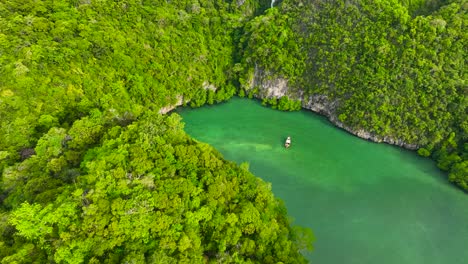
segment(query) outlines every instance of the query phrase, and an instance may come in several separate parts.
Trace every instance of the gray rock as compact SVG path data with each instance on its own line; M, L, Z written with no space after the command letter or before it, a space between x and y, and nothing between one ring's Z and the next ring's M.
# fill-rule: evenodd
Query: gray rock
M297 100L301 100L303 109L307 109L327 117L332 124L352 134L364 139L379 143L384 142L392 145L396 145L407 149L414 150L419 148L419 146L415 144L409 144L400 139L387 136L383 136L372 133L360 128L353 128L341 122L336 115L336 109L338 109L339 104L339 100L331 100L325 95L319 94L305 95L304 91L291 89L288 85L288 80L280 77L275 78L271 78L269 73L256 68L252 79L249 83L250 85L250 89L258 88L259 92L254 96L259 99L268 98L279 98L283 96L287 96L292 99Z

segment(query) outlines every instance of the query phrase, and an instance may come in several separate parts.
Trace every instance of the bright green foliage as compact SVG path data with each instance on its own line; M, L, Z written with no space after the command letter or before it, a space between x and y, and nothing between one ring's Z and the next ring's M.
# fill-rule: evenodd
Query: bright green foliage
M425 1L384 0L316 1L290 0L278 1L275 7L258 16L270 5L270 1L240 0L151 1L129 0L110 1L86 0L8 0L0 2L0 169L1 173L0 252L1 263L46 263L50 262L89 263L143 262L180 263L298 263L305 262L298 250L310 247L311 233L290 229L284 206L273 197L269 186L249 173L246 164L240 167L226 161L207 145L195 142L186 135L176 115L164 118L155 114L161 107L181 103L196 107L225 100L237 93L252 98L259 88L247 90L256 70L263 70L270 78L285 77L293 88L300 88L307 94L319 94L337 102L336 116L348 126L420 145L419 154L433 157L440 168L449 171L449 180L468 190L468 131L466 86L467 6L463 0ZM264 103L281 110L298 110L300 102L283 97L266 99Z
M9 0L0 2L0 149L8 152L9 164L18 159L18 150L34 146L38 138L54 126L67 126L96 108L123 120L132 120L142 114L144 108L155 109L175 103L180 97L196 106L225 100L235 94L236 88L232 84L236 79L235 72L231 69L236 55L235 37L243 22L266 6L266 1L245 0L240 4L235 1L212 0L188 1L138 1L134 0L106 1L91 0L87 1L66 0L62 1L43 0L39 1L25 1ZM206 89L206 85L215 88L216 92ZM99 127L88 133L98 133Z
M0 3L0 167L1 174L0 263L214 263L227 262L250 263L302 263L306 261L298 251L309 247L311 238L306 232L292 230L283 205L272 196L271 187L246 170L226 161L209 146L194 141L185 134L176 115L164 118L155 113L161 108L178 102L196 107L225 100L236 94L237 76L241 69L232 66L240 60L236 47L244 23L267 7L270 1L235 1L213 0L178 1L95 0L33 1L6 0Z
M53 128L39 140L36 155L7 170L10 175L19 175L28 172L29 178L24 180L25 185L18 186L6 195L5 206L12 208L12 212L2 215L2 227L0 256L4 263L26 262L25 256L30 256L29 260L43 263L53 261L58 263L119 262L131 261L152 263L163 260L172 263L229 263L233 262L284 263L305 263L305 259L300 255L299 250L310 248L311 236L307 231L290 229L283 204L273 197L270 186L252 175L245 166L240 167L222 159L221 155L206 144L196 142L184 134L179 115L164 117L150 112L126 127L108 125L100 144L86 137L72 145L73 139L61 143L66 136L81 130L83 126L91 127L91 121L86 118L76 121L69 130ZM81 163L65 163L63 167L53 173L41 173L40 165L90 147L95 146L80 157ZM36 188L32 194L27 182L44 177L58 180L56 184L42 189ZM72 184L61 174L71 170L77 171ZM53 196L47 195L47 201L41 198L52 189L61 190ZM17 195L19 191L28 192L28 196ZM20 179L9 178L9 185ZM103 122L95 118L94 127Z
M430 151L424 148L421 148L417 150L418 154L424 157L429 157L431 155Z
M466 0L423 0L419 1L377 0L321 1L284 0L277 9L249 22L244 38L243 79L251 81L255 68L267 72L271 78L282 77L290 80L289 84L294 88L303 90L306 94L319 94L337 102L337 109L333 109L340 121L355 129L362 129L381 136L386 136L423 147L429 151L420 153L428 156L431 152L443 170L450 170L450 179L465 188L468 184L463 164L457 165L466 161L467 150L462 147L468 137L466 48L468 40L468 17ZM287 32L286 38L279 42L282 32ZM278 43L279 47L268 47L272 43ZM451 140L457 144L447 144Z
M280 12L275 8L267 10L265 15L259 16L247 23L244 30L244 34L240 39L242 46L241 52L243 64L249 66L259 62L269 70L276 74L270 76L273 78L277 74L290 77L290 81L295 81L294 77L303 75L305 65L303 59L305 54L300 51L301 36L293 31L292 26L295 20L292 16ZM243 71L249 71L246 76L241 76L239 81L242 87L248 86L247 80L250 80L253 73L253 68L243 67L240 66Z
M294 100L290 99L286 96L282 96L282 97L278 99L274 98L265 98L262 100L262 104L271 106L274 109L276 109L284 111L297 111L301 109L302 108L301 101L299 100Z
M301 109L302 108L301 101L299 100L294 100L290 99L286 96L282 96L278 101L278 108L279 110L288 111L296 111Z

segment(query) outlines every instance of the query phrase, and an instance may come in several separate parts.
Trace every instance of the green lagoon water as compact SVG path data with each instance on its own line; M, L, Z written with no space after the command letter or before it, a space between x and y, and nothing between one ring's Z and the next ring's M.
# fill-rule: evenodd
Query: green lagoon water
M295 219L295 223L312 229L316 238L313 252L307 256L312 263L333 264L365 264L369 263L396 264L464 264L468 263L468 195L447 183L445 175L438 170L430 160L421 158L414 153L384 144L378 144L365 141L334 127L324 118L309 111L293 112L282 112L269 109L252 100L235 98L226 103L197 109L184 109L177 111L184 119L186 131L197 140L209 143L222 153L226 159L240 163L246 161L250 163L250 170L257 176L271 183L274 194L285 201L289 214ZM289 150L283 147L284 140L289 135L292 139L292 146Z

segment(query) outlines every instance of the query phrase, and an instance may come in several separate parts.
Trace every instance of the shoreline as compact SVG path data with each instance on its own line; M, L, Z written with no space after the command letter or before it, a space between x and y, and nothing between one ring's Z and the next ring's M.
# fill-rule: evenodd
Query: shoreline
M334 126L362 139L364 139L376 143L384 143L404 148L410 150L416 150L420 147L415 144L409 144L399 139L395 139L390 137L383 137L369 132L362 129L353 129L339 121L337 117L333 113L334 106L337 103L331 103L324 95L309 96L307 102L301 97L301 109L313 112L322 116L326 117L329 122ZM161 114L167 114L179 107L188 102L189 101L184 101L179 98L175 104L162 107L157 111ZM273 98L268 96L254 95L254 98L260 101L265 98ZM280 97L273 96L278 99Z

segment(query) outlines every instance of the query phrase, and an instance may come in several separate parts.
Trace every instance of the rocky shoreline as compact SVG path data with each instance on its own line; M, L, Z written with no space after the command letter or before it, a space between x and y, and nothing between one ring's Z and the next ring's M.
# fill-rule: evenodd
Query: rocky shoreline
M380 136L362 129L354 129L342 123L338 118L335 111L338 107L338 101L332 101L327 96L318 94L306 96L303 91L292 91L288 86L288 82L286 79L280 78L269 79L265 78L263 72L257 69L256 69L253 77L249 84L249 89L257 88L259 92L254 95L257 99L272 98L279 98L283 96L287 96L292 99L301 101L302 108L307 109L319 114L326 116L331 123L340 128L354 135L367 140L379 143L385 143L402 147L411 150L415 150L419 148L419 146L415 144L409 144L400 139L393 138L388 136Z
M400 139L393 138L388 136L380 136L362 129L354 129L344 124L340 121L335 113L339 102L330 100L327 96L318 94L307 96L301 91L297 91L293 92L288 86L288 80L280 78L269 79L263 78L261 71L256 70L254 75L249 85L248 91L258 87L258 92L253 95L258 99L271 98L279 98L283 96L287 96L292 99L301 101L302 108L307 109L319 114L326 116L331 123L340 128L358 137L374 142L381 143L385 143L402 147L411 150L415 150L419 148L419 146L415 144L409 144ZM181 96L179 96L175 104L162 107L159 111L160 114L165 114L188 102ZM216 88L209 86L203 87L206 89L211 89L216 90Z
M177 98L177 102L175 104L171 105L165 106L159 109L158 113L161 114L165 114L184 104L184 98L182 96L178 96ZM186 104L189 101L185 101Z

